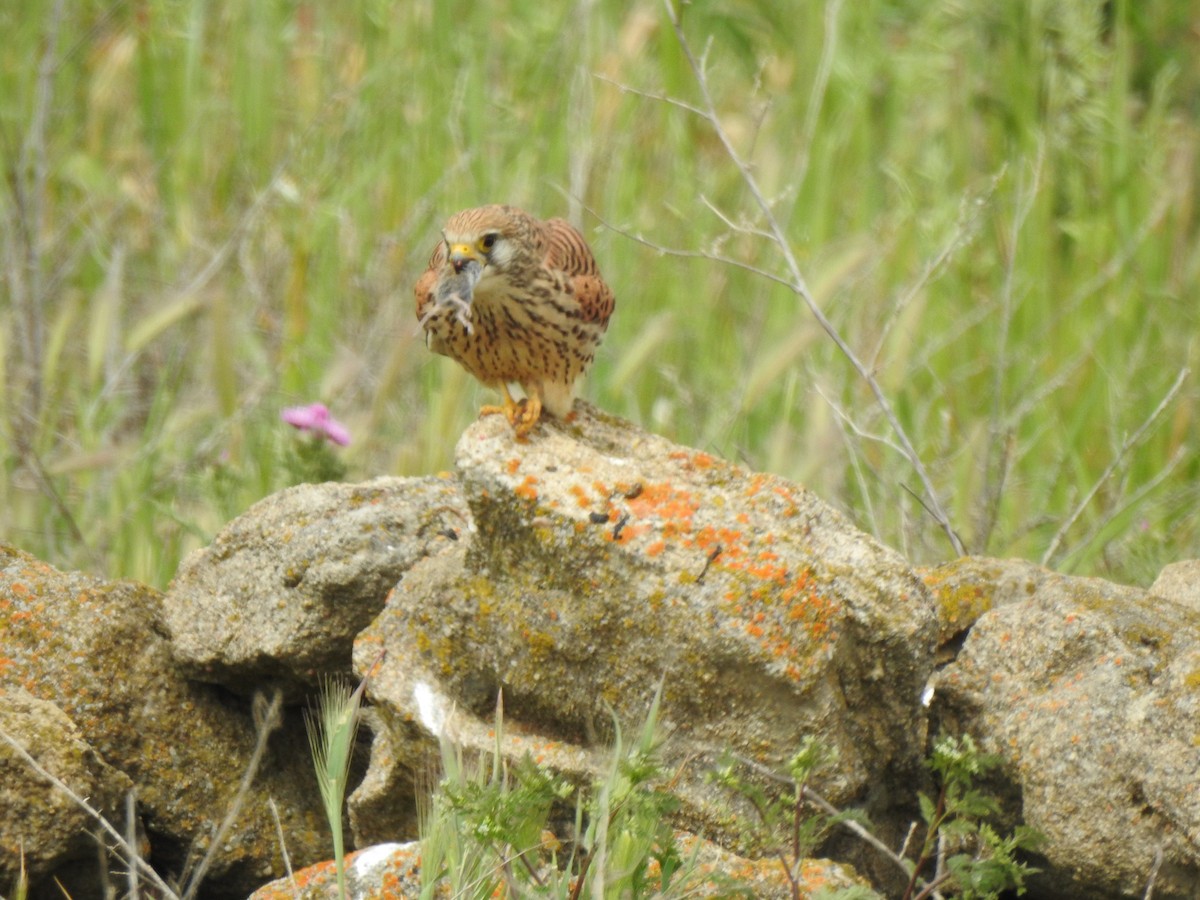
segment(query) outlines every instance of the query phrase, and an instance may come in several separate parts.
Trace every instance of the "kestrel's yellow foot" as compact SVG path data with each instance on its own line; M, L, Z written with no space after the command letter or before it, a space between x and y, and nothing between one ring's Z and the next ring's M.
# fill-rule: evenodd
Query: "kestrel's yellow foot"
M517 402L512 396L506 384L500 384L503 396L503 403L499 405L486 405L480 408L480 417L498 414L504 415L507 421L516 429L517 425L523 414L523 408L525 401Z
M540 418L542 407L541 399L536 394L524 400L519 404L519 413L517 419L512 422L517 438L522 440L535 428Z

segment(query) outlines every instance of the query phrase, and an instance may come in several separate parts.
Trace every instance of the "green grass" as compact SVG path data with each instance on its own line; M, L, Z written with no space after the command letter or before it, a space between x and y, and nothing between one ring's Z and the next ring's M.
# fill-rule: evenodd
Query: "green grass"
M322 803L331 831L339 899L347 898L344 831L342 816L348 784L350 765L361 720L361 701L366 684L365 679L354 689L341 682L326 680L322 685L316 708L305 711L305 723Z
M698 864L696 853L683 853L668 817L680 804L664 785L671 773L665 769L660 752L663 739L659 733L661 685L638 732L627 742L614 718L615 741L603 770L590 784L576 785L526 755L514 762L503 757L503 705L499 698L494 721L495 749L491 754L469 754L448 735L439 734L442 777L423 805L421 827L421 898L543 897L576 900L581 897L611 898L652 897L665 899L701 896L720 879ZM732 888L715 896L741 897L746 895Z
M619 304L584 394L606 409L681 441L800 480L917 562L950 556L950 545L913 495L920 487L868 391L786 286L721 262L661 254L598 220L668 248L716 251L772 273L784 272L776 246L730 230L704 203L761 227L745 185L706 123L682 109L613 85L697 102L696 85L659 3L363 3L74 2L33 1L0 9L0 147L7 180L0 207L4 276L0 293L0 536L59 565L166 583L181 557L254 501L292 480L282 406L321 399L350 427L349 478L450 468L454 441L489 395L415 337L411 290L447 214L466 205L505 200L544 214L579 215ZM723 123L771 199L815 297L883 385L968 550L1038 559L1119 454L1120 462L1055 546L1053 565L1143 583L1165 562L1200 552L1195 516L1197 379L1190 375L1140 441L1120 452L1200 351L1199 256L1196 200L1200 68L1186 3L1077 0L1004 4L867 0L841 4L829 81L819 98L812 89L826 42L824 6L761 2L688 4L683 27L698 49L712 38L707 70Z

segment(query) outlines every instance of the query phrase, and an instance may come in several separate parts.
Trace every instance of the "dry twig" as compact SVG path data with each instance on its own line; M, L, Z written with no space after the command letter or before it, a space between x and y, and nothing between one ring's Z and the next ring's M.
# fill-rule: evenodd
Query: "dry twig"
M684 109L704 119L720 142L727 156L738 170L766 225L765 231L781 253L787 276L775 276L744 264L740 265L785 284L800 298L826 334L868 386L879 408L895 433L899 448L918 476L923 488L923 503L958 554L965 553L964 545L955 530L921 458L878 381L824 313L813 297L785 231L757 180L751 165L736 149L717 112L710 89L704 59L696 57L672 0L663 0L670 21L696 83L701 102L697 105L688 104L666 96L647 95ZM836 22L827 18L827 44L836 30Z

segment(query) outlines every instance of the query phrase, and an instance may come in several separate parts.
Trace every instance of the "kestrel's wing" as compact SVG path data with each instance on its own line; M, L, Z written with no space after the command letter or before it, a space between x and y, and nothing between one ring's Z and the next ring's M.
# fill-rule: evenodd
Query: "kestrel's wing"
M568 277L575 298L578 303L584 320L598 324L604 330L615 306L614 295L601 276L595 260L582 234L569 223L561 218L554 218L545 222L545 234L548 247L545 264L548 268L560 271Z

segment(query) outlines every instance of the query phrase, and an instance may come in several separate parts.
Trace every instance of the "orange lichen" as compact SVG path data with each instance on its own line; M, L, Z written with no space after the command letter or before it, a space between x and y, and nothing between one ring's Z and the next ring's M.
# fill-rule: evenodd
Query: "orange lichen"
M763 473L759 473L752 476L749 484L746 489L746 496L753 497L759 493L769 480L769 476Z
M788 567L769 564L751 565L746 567L746 571L753 576L760 579L768 581L784 581L788 573Z
M666 542L662 540L656 540L646 548L646 554L649 556L657 556L664 552L666 548Z
M699 502L688 491L676 488L669 483L646 483L639 494L628 501L628 507L631 513L640 518L656 517L663 519L690 519L699 507Z
M711 526L705 526L698 531L690 544L703 549L719 546L732 549L742 540L742 532L725 528L719 528Z
M514 488L514 494L523 499L530 501L537 501L538 493L534 486L538 481L536 477L532 475L527 475L521 484Z
M506 470L509 475L515 475L520 468L522 460L519 458L513 458L508 460L505 466Z
M614 538L613 531L606 532L605 539L610 542L614 541L624 546L634 539L644 534L648 531L650 526L646 524L629 525L628 524L621 528Z
M691 520L687 519L685 520L670 520L663 524L662 533L665 538L673 538L690 532L692 527Z

